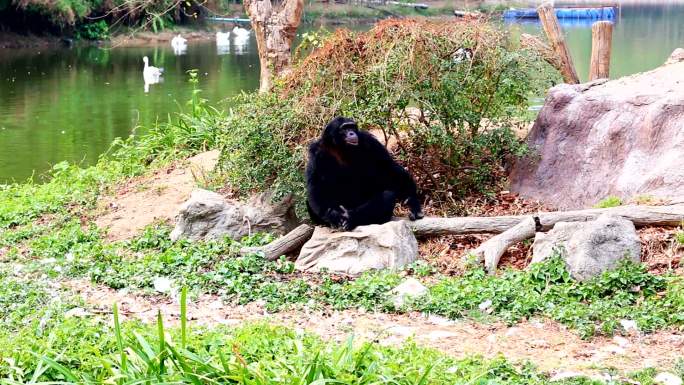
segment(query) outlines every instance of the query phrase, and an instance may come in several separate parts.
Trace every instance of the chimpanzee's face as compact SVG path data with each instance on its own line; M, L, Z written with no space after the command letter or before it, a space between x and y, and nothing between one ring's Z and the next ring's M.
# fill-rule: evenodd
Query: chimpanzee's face
M357 124L353 120L342 117L337 117L330 122L326 127L323 136L325 142L337 148L342 148L350 146L353 147L359 145L359 133Z

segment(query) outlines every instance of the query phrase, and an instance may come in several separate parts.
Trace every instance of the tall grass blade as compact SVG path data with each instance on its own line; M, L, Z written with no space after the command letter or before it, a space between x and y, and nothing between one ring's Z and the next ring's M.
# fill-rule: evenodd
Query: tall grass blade
M116 303L114 303L113 308L113 312L115 333L117 344L118 349L120 354L121 366L121 370L123 373L127 372L127 358L124 349L123 345L123 341L119 319L118 307Z
M165 342L164 329L162 316L160 310L158 310L157 319L157 326L159 342L159 375L163 375L165 371L164 369L165 351L166 351L165 346Z
M187 287L185 286L181 289L180 304L180 311L181 333L181 350L185 350L186 346L187 338L187 302L186 304L187 296Z
M48 357L44 356L39 356L34 353L38 357L49 366L61 373L65 377L68 382L75 383L79 383L78 379L69 369L52 359Z

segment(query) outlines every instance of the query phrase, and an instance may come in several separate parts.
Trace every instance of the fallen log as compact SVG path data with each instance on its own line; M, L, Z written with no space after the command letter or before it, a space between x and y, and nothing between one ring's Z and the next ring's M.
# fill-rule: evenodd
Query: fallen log
M624 218L633 222L636 227L651 226L678 226L684 223L684 203L679 202L675 204L659 206L642 206L634 205L600 209L548 212L516 216L480 217L453 217L449 218L429 217L420 220L409 222L415 235L421 237L448 235L477 234L490 233L502 235L481 245L487 248L477 252L490 255L488 265L493 265L495 269L501 255L510 245L533 236L534 232L530 233L530 227L528 218L532 218L535 225L535 231L548 231L558 222L570 222L595 220L599 216L606 213ZM262 253L266 259L273 260L300 248L313 234L313 227L303 224L268 245L257 247L245 247L240 250L241 255ZM407 220L401 217L394 220ZM527 238L520 238L528 234ZM500 250L501 254L495 256Z
M281 256L298 249L311 238L314 230L312 226L306 224L302 224L285 235L266 245L257 247L242 247L239 252L241 255L256 254L263 254L264 258L270 261L276 260Z
M548 231L558 222L570 222L595 220L599 216L603 214L609 214L622 217L633 222L637 227L650 226L678 226L684 223L684 202L675 204L658 206L646 206L632 205L601 209L592 209L568 211L542 212L531 215L539 219L540 231ZM411 222L411 226L416 236L430 236L493 233L501 233L519 224L527 215L517 216L479 217L456 217L446 218L430 217Z

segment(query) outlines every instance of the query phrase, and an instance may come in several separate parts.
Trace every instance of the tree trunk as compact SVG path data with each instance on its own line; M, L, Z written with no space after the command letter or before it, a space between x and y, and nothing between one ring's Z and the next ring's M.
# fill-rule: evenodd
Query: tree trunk
M260 61L260 92L268 92L272 87L274 78L279 75L290 66L291 59L291 46L300 23L304 5L304 0L283 0L279 9L275 9L270 0L245 0L244 4L256 36L258 52Z

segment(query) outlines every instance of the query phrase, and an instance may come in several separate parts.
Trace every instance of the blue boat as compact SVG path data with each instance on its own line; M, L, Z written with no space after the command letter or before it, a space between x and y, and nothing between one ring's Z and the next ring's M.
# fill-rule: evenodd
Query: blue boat
M601 20L610 20L615 19L617 13L615 7L603 7L581 8L576 8L556 8L555 13L558 19L578 19ZM505 19L535 19L539 18L537 10L533 8L527 9L515 9L504 11L503 15Z

